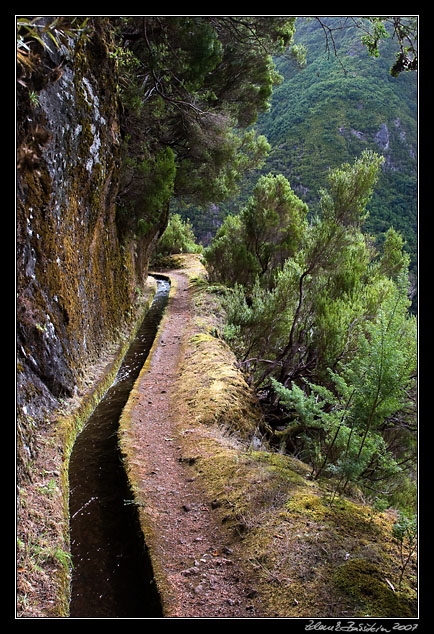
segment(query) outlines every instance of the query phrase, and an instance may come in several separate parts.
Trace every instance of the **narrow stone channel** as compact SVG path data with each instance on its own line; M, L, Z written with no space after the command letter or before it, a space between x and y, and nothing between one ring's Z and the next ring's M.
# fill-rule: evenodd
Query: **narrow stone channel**
M167 304L170 284L167 280L157 279L158 289L152 305L126 355L114 381L77 438L71 455L69 472L70 498L69 502L71 551L73 565L71 589L70 618L148 618L161 616L161 606L153 578L152 568L140 528L136 506L132 502L132 495L119 453L117 433L120 415L154 340L162 314Z

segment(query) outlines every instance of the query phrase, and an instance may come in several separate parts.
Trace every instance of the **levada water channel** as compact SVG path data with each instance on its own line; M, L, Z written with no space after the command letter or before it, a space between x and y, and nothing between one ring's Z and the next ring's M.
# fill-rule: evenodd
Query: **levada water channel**
M167 280L157 278L157 291L153 302L136 336L124 358L115 380L89 419L76 441L71 455L69 475L70 495L70 537L73 568L71 586L70 618L143 618L162 617L161 606L153 578L152 568L140 528L137 511L123 466L118 445L118 426L120 415L153 343L162 314L167 304L170 284Z

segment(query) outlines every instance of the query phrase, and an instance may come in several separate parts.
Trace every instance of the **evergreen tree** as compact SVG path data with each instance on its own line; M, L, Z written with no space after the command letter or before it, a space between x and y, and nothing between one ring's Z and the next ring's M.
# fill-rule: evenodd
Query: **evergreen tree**
M272 288L277 272L283 268L285 260L294 255L301 247L307 227L307 207L293 192L286 178L281 175L274 176L269 174L260 178L253 191L252 195L238 217L227 217L211 246L205 252L205 257L212 276L217 280L232 285L238 282L251 289L258 277L262 287Z
M329 187L322 192L320 215L305 223L305 211L298 217L299 237L289 256L284 247L285 224L279 226L279 231L267 226L267 210L275 208L264 194L268 191L277 205L278 192L260 188L239 217L227 219L225 227L206 253L221 276L220 280L231 283L224 300L227 317L225 336L236 352L242 366L259 392L266 411L283 412L290 421L276 436L288 449L295 450L312 464L314 476L319 477L324 471L337 475L338 490L344 490L352 482L376 489L378 481L389 497L395 495L397 483L407 483L404 469L414 465L414 443L409 434L416 365L416 321L409 313L408 256L403 251L403 240L395 230L390 229L379 253L374 247L373 238L362 231L366 210L382 161L376 154L365 151L359 159L329 172ZM265 285L261 276L259 254L282 255L283 263L275 264ZM247 253L256 267L251 269L257 276L248 275ZM297 214L291 214L285 218L289 225ZM237 261L232 255L244 253Z
M356 313L361 310L356 300L356 290L362 277L367 274L367 266L371 256L368 242L359 232L365 216L365 207L373 188L382 159L372 152L366 152L351 165L345 165L329 173L329 190L323 190L321 204L322 216L314 219L308 232L296 292L297 296L296 303L289 318L290 327L286 340L274 351L275 359L257 379L257 385L261 385L270 375L278 371L278 379L285 385L302 372L315 366L317 375L324 367L317 358L320 351L315 345L315 339L327 341L328 333L320 333L323 323L339 324L340 315L326 315L326 311L330 312L330 307L343 310L342 317L347 326L361 316ZM326 322L320 321L323 314Z
M289 390L273 379L273 385L282 405L290 412L296 413L301 421L304 432L312 437L312 429L320 429L322 433L309 457L316 478L320 476L326 467L339 477L337 489L344 491L349 482L369 484L384 482L400 473L400 464L409 463L414 454L411 450L399 462L387 447L383 433L386 427L390 430L394 414L406 407L409 398L408 393L415 376L417 359L415 318L408 315L407 270L403 269L396 284L392 283L375 318L360 325L356 349L351 357L344 362L339 363L336 372L329 370L332 381L332 389L306 382L304 390L294 383ZM290 425L285 435L295 432Z
M259 113L268 110L273 86L279 81L271 55L281 54L292 43L295 17L169 16L131 16L111 19L118 43L112 54L118 69L120 96L123 108L121 120L125 150L120 196L120 214L134 216L128 221L121 218L121 226L134 230L141 216L139 185L147 186L147 179L143 179L144 165L151 180L155 161L170 150L175 170L171 170L163 187L167 194L164 207L154 210L162 216L157 228L161 236L168 221L168 206L172 194L180 199L201 204L216 202L236 192L242 173L247 169L260 164L270 147L264 137L247 128L254 123ZM152 202L147 198L148 207L152 208Z
M196 244L194 234L191 225L188 221L184 222L178 214L171 215L166 229L156 245L156 253L154 259L158 259L163 256L182 253L201 253L201 247Z

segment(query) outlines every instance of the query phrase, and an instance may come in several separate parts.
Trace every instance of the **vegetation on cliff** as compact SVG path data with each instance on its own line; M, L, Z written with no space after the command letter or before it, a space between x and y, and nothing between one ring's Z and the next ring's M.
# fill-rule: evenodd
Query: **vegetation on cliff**
M239 368L235 367L235 357L221 337L226 317L221 305L222 285L210 285L194 256L174 256L174 268L184 267L190 275L195 307L193 327L189 334L184 357L176 384L176 426L183 456L190 472L203 489L204 499L226 534L226 545L241 564L252 585L252 596L258 600L265 616L280 618L347 618L351 617L400 618L414 617L417 611L415 539L415 524L379 499L372 503L359 487L353 485L346 494L335 491L340 475L324 468L317 478L300 450L297 456L283 446L277 446L265 429L264 413Z
M408 111L384 123L376 107L375 91L365 75L356 78L366 100L326 62L309 67L310 87L302 85L293 100L286 81L282 83L274 122L253 127L269 109L273 90L294 71L285 53L303 64L303 47L294 44L294 16L99 16L90 17L21 17L17 28L17 384L19 616L64 616L67 612L68 557L67 472L70 448L91 406L108 379L146 304L145 286L150 258L157 262L177 251L198 253L191 224L170 213L170 205L207 208L242 193L241 212L227 217L205 255L212 286L206 290L202 274L195 280L196 328L188 343L188 361L180 370L179 397L187 412L195 411L195 433L185 437L185 450L193 440L198 454L192 466L252 575L258 575L262 593L273 616L368 616L411 616L415 614L416 322L410 311L409 255L414 253L414 113ZM417 67L414 19L394 18L391 25L398 51L391 68L393 78ZM362 44L373 57L386 36L387 18L368 18ZM339 39L337 26L315 18L331 50ZM323 163L318 121L335 114L332 135L329 123L320 134L334 159ZM264 168L255 186L242 179L249 170ZM344 114L335 97L344 90L351 104ZM312 83L312 71L329 77L327 86ZM382 198L375 195L378 178L390 186ZM361 112L371 114L365 130L359 126ZM380 105L390 101L391 92L383 89ZM392 143L399 150L393 158L386 152ZM344 61L352 69L352 53ZM381 236L377 243L368 231Z
M308 205L311 216L319 211L320 190L327 185L327 172L346 162L353 162L365 149L384 155L385 161L380 171L378 182L368 206L369 215L364 226L381 244L390 226L399 231L405 242L405 250L411 255L410 270L415 275L417 264L417 129L418 73L402 72L397 78L390 75L398 48L391 19L383 21L389 36L378 41L378 56L372 57L361 40L356 18L334 17L324 18L296 18L295 45L305 47L305 64L301 66L285 55L275 58L276 68L283 80L274 88L269 111L258 116L257 131L267 137L271 147L262 167L246 176L241 187L241 195L202 211L194 207L179 210L182 215L189 218L200 241L207 246L227 214L237 215L246 204L259 175L282 174L287 178L295 194Z
M343 20L335 17L324 19L325 26L335 30L335 44L338 58L324 51L324 31L315 20L298 19L295 41L304 43L307 49L307 62L301 72L286 60L278 61L277 68L285 79L274 91L271 111L258 121L258 130L267 137L273 148L263 169L267 171L281 171L290 181L295 191L313 212L318 211L321 188L327 184L327 171L337 167L344 162L352 162L366 149L382 154L385 160L369 205L369 216L366 221L366 230L373 234L381 244L391 224L404 237L406 251L411 255L411 270L417 267L417 131L418 73L404 72L393 78L389 72L396 55L396 43L392 36L393 28L386 27L389 36L379 42L379 55L373 58L360 41L359 34L355 28L339 29Z
M371 195L382 160L375 154L365 153L351 165L347 164L329 174L329 188L322 191L321 213L307 225L305 205L293 195L288 198L296 228L290 232L296 246L291 253L281 241L282 226L271 214L279 196L274 193L257 205L258 191L266 181L262 178L248 204L237 218L237 231L233 235L234 220L228 217L205 255L212 278L228 287L224 301L227 317L225 337L233 345L241 364L260 397L273 429L274 441L287 451L302 457L312 465L312 475L317 479L323 472L337 476L336 491L344 492L352 482L362 487L366 493L387 503L400 501L409 514L416 510L414 475L416 455L415 389L417 354L416 320L409 312L408 256L402 251L402 238L391 228L381 251L376 251L368 234L363 233L366 205ZM270 219L270 228L264 221L249 223L251 209ZM269 271L260 264L266 262L265 254L280 254ZM255 240L251 238L251 225L257 229ZM413 496L405 498L403 492L413 490Z

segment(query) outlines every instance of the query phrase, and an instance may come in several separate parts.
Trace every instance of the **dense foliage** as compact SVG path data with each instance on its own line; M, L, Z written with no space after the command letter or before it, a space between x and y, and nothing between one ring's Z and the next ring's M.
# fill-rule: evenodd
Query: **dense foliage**
M206 255L208 266L215 278L226 283L242 282L246 287L252 287L256 278L259 278L264 286L269 286L287 258L295 254L300 244L306 225L307 206L294 195L286 178L281 175L274 176L268 175L259 180L247 204L237 217L228 216L218 231L212 247L208 249Z
M242 175L249 168L260 165L270 147L264 137L247 128L255 122L259 113L268 109L273 86L280 80L271 57L283 52L292 41L295 18L283 17L137 16L113 19L117 45L112 54L119 72L120 97L123 105L122 121L125 150L122 185L119 200L120 225L136 231L138 222L143 232L161 214L160 236L167 225L170 198L201 204L220 201L236 192Z
M259 174L282 174L288 179L294 192L308 205L311 215L319 211L320 189L326 185L328 168L337 168L342 162L353 162L366 148L383 155L386 159L378 176L378 182L368 207L369 215L364 226L381 243L391 225L404 237L406 251L411 255L410 270L415 273L417 261L417 73L405 72L394 78L389 71L401 49L394 34L395 28L392 18L380 22L390 36L377 39L378 57L369 55L370 48L361 41L362 32L351 18L296 18L295 45L305 46L305 65L301 68L291 59L281 56L276 59L276 68L283 78L281 84L275 87L270 110L258 117L257 130L266 136L272 147ZM219 213L201 213L193 207L182 213L192 220L197 236L207 245L220 217L220 224L227 214L235 215L244 206L258 177L258 173L251 172L243 185L241 197L220 205ZM409 19L409 27L415 22Z
M324 473L336 476L336 490L346 490L351 483L356 483L374 496L398 501L400 489L415 490L405 470L415 466L415 425L416 321L409 313L408 256L403 250L403 240L393 228L389 229L381 249L376 250L372 237L363 231L368 205L384 159L367 150L351 164L345 164L329 172L327 187L322 189L319 212L307 223L307 207L295 196L284 177L261 177L252 198L237 217L228 217L205 255L212 277L229 287L224 300L228 322L225 333L262 400L269 419L275 428L272 438L286 449L311 463L314 477ZM269 209L283 207L277 191L269 188L275 180L285 185L287 212L278 232L262 218L269 217ZM250 224L251 213L259 199L263 202L255 209L261 220ZM414 502L410 494L400 502L409 510ZM265 205L261 195L267 184L270 196ZM271 270L261 268L261 262L273 261Z
M116 221L120 235L146 239L150 252L159 238L157 253L163 255L178 250L195 250L192 226L175 213L169 221L170 202L205 207L241 194L239 209L225 220L205 255L212 278L230 288L225 300L228 322L225 333L271 419L277 417L272 439L310 462L315 478L324 473L335 475L338 491L355 482L387 500L398 499L405 510L412 506L412 482L404 470L414 464L416 325L409 313L408 269L416 250L416 82L413 74L404 71L417 69L416 24L415 18L328 18L296 19L290 16L131 16L79 18L20 18L17 32L18 82L34 96L44 83L35 71L49 42L79 56L72 44L74 37L89 38L93 27L104 33L117 79L123 149ZM256 184L243 177L254 167L263 172ZM326 55L318 54L325 42ZM293 56L284 55L292 46Z
M202 252L202 247L196 243L196 241L191 224L187 221L183 221L179 214L174 214L169 217L168 226L157 243L153 260L156 263L163 260L165 256L184 253L198 253Z
M271 112L260 119L258 129L266 135L273 148L263 169L281 172L287 176L297 194L307 203L312 211L318 208L320 197L319 190L326 182L328 168L338 167L343 161L352 161L366 149L381 153L385 159L374 194L369 205L369 217L366 224L367 229L381 239L391 225L402 234L406 242L406 249L412 257L412 269L416 264L417 238L417 76L413 73L403 73L394 78L388 72L396 54L392 37L380 41L378 58L371 58L360 42L360 35L356 28L335 31L335 41L338 57L324 54L324 31L316 21L297 20L297 39L307 46L307 64L300 72L289 60L280 60L276 66L285 79L274 92ZM339 27L339 18L324 21L331 27Z

